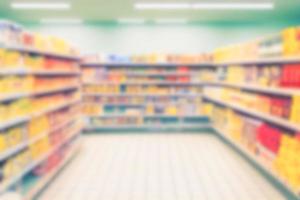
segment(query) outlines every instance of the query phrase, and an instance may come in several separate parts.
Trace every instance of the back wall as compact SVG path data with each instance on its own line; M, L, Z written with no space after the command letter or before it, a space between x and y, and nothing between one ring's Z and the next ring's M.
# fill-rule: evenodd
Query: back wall
M299 23L295 22L289 23L250 24L202 24L180 25L128 25L106 24L86 24L70 26L52 25L28 24L27 27L32 30L48 34L56 35L64 38L80 48L83 53L93 53L97 52L108 53L133 54L148 53L190 53L209 52L218 47L234 43L241 42L278 32L284 28Z

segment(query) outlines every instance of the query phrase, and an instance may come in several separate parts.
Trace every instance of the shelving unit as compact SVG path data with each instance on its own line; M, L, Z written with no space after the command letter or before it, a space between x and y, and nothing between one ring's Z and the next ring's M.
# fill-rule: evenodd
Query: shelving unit
M67 63L70 70L65 70L58 65L53 69L49 69L44 66L40 65L38 69L34 66L26 65L22 63L23 59L19 59L19 66L16 62L13 66L7 65L0 66L0 81L6 81L6 78L12 77L16 79L19 88L16 91L3 85L5 90L1 91L0 98L0 108L2 104L5 110L1 110L3 116L0 120L1 145L0 160L3 173L3 179L0 185L0 195L9 190L15 191L24 195L25 199L33 199L46 185L71 159L78 151L79 136L83 127L81 120L80 111L81 96L79 92L80 86L80 75L79 58L75 56L58 53L43 51L31 48L8 46L0 46L2 50L15 53L21 58L28 56L38 57L45 60L50 59ZM26 102L26 111L22 110L21 114L15 110L15 118L12 111L5 109L12 109L9 106L21 101ZM12 130L18 131L19 136L12 141L19 141L12 145L5 144L5 150L2 144L10 139ZM3 112L11 112L9 116L3 115ZM21 86L30 83L30 88ZM36 182L26 188L29 182ZM6 173L10 169L10 174ZM30 78L31 81L25 82Z
M272 64L281 64L294 63L298 63L300 62L300 58L296 56L292 56L287 57L280 57L264 58L249 60L242 60L230 61L216 62L212 65L220 66L220 67L224 66L235 65L251 65L255 64L259 65Z
M229 83L221 81L216 81L214 82L209 82L205 83L205 85L209 85L225 87L240 89L242 90L256 92L270 94L286 96L300 95L300 89L292 89L276 87L269 87L256 85L250 84L241 84Z
M234 140L227 134L222 130L217 127L214 126L214 130L224 139L239 151L245 156L262 169L263 169L264 173L265 173L276 179L279 183L289 191L289 193L293 194L293 198L297 199L300 195L300 189L298 190L293 189L287 182L287 181L277 175L271 167L264 164L262 160L256 155L250 152L241 144Z
M133 62L128 63L124 62L125 63L115 63L117 62L107 63L92 62L88 63L84 63L84 66L89 67L95 67L104 66L112 68L138 68L142 67L161 68L178 68L178 66L186 66L190 68L215 68L215 64L211 62L193 63L131 63Z
M212 109L209 118L213 121L212 126L215 131L219 135L261 170L266 175L272 177L273 182L282 190L289 195L291 199L300 199L300 189L292 185L289 179L280 173L278 163L279 155L282 160L282 152L288 151L288 149L283 150L280 143L278 152L272 152L276 150L271 150L270 144L263 144L260 134L260 128L267 127L278 133L283 137L288 137L289 142L296 137L300 130L300 125L294 121L298 120L292 117L297 105L297 99L300 94L300 88L296 86L295 82L290 83L291 85L284 85L286 79L282 69L287 66L300 64L300 57L290 57L288 58L265 58L253 60L233 61L214 63L218 72L214 81L204 83L204 90L203 99L206 105ZM286 105L288 112L284 114L280 112L276 114L272 113L271 108L279 105L273 105L273 100L284 100L290 103ZM278 71L272 71L274 79L267 73L255 71L263 68L272 67ZM266 107L270 110L259 110L257 107L260 98L265 98ZM274 135L268 132L270 140L277 141ZM252 72L247 69L253 69L252 73L258 73L258 76L246 74ZM239 72L236 68L244 70ZM230 72L237 76L229 75ZM260 76L266 75L259 79ZM259 104L263 105L263 101Z
M58 175L61 170L71 161L80 150L80 143L78 144L74 144L74 147L70 150L69 151L65 157L56 168L51 170L47 175L37 182L36 186L31 189L27 193L24 199L25 200L31 200L36 196L54 179L56 175Z
M35 54L43 56L51 57L59 59L69 60L78 62L79 60L80 62L80 57L77 56L60 53L48 51L38 49L34 48L21 46L13 45L2 45L0 48L9 50L14 51L16 51L24 53L28 53Z
M202 76L211 77L214 68L210 63L196 64L175 64L157 63L151 64L139 63L110 63L106 64L98 63L82 63L83 81L83 92L85 111L91 111L91 113L86 113L86 120L88 124L86 130L105 129L120 130L130 128L153 128L152 126L163 128L167 127L176 128L184 127L189 128L199 128L203 127L203 122L208 123L208 118L202 115L201 98L201 88L203 87ZM98 91L90 88L106 87L108 91ZM180 106L187 105L182 102L189 102L187 107L180 110ZM135 87L138 91L130 91L130 87ZM193 122L187 122L187 118L191 118ZM109 110L116 110L111 113ZM184 110L189 110L187 114ZM168 107L170 108L168 114Z
M279 117L273 116L270 114L262 113L264 112L254 111L253 109L242 106L232 103L228 103L224 101L220 100L216 98L210 97L207 95L205 95L204 98L215 103L231 108L237 111L242 112L249 115L254 116L254 117L262 120L267 121L274 124L285 128L288 129L296 131L300 131L300 126L291 122L286 119L283 119Z

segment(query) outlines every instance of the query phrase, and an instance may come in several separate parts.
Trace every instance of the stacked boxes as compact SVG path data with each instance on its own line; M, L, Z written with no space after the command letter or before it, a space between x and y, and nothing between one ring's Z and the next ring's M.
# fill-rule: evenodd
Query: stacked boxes
M300 55L300 28L298 27L291 27L293 28L289 28L283 31L284 47L284 55L287 56L295 56Z
M278 156L274 162L274 167L279 174L283 177L285 177L290 184L296 189L300 189L300 156L299 158L300 152L300 140L295 137L287 135L283 135L282 138L281 145Z

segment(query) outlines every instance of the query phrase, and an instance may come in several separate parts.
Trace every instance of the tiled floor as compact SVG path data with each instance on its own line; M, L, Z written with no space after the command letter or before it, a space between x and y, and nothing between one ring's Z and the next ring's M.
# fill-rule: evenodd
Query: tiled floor
M285 199L247 163L232 150L212 135L204 134L130 134L108 135L99 135L85 136L83 149L77 158L66 169L41 197L40 200L221 200L280 200Z

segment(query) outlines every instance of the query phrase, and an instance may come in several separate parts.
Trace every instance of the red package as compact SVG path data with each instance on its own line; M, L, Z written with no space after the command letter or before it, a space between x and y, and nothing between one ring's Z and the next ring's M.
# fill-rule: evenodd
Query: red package
M27 32L23 32L22 35L22 44L27 47L34 47L34 37L31 33Z
M257 138L258 142L267 149L276 154L277 154L278 150L279 150L281 138L281 134L279 130L270 126L266 124L262 124L258 129Z
M189 68L184 66L180 66L182 67L178 67L177 71L180 73L188 73L189 72Z

